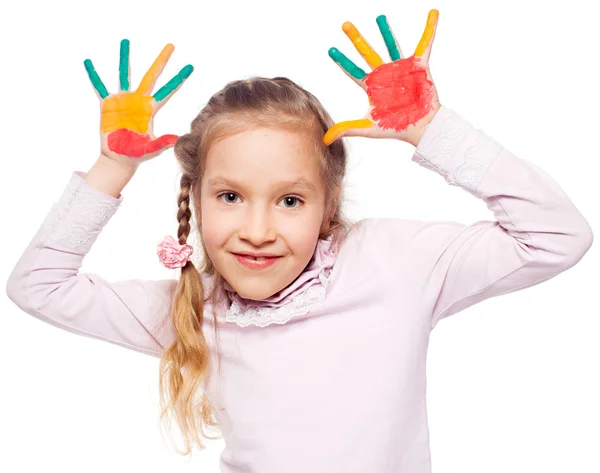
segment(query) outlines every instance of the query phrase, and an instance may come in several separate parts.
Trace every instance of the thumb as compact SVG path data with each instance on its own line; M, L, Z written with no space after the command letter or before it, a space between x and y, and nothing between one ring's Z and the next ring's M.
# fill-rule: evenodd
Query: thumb
M372 132L371 129L375 126L374 122L369 119L361 119L357 120L351 120L337 123L328 130L324 136L323 140L324 144L328 146L336 140L345 136L370 136Z
M163 135L153 140L149 141L146 147L146 153L152 153L158 151L162 151L167 148L173 147L178 140L179 136L172 134L166 134L168 135Z
M107 138L108 148L113 152L129 157L140 158L145 155L158 152L174 145L179 136L171 134L164 135L152 140L151 134L141 134L131 130L122 128L110 133Z

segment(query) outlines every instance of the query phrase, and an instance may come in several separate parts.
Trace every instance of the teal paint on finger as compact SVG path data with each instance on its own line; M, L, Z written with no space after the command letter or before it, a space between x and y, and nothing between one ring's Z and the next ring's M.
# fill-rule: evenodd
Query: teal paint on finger
M388 23L387 19L385 15L381 15L376 18L378 26L388 50L391 59L396 60L401 59L401 55L397 47L397 45Z
M130 43L129 39L122 39L120 46L120 58L119 67L120 89L124 91L128 91L130 87L129 78L129 65Z
M182 84L182 82L190 76L194 69L192 65L186 65L172 79L155 93L153 97L157 102L162 100L170 94Z
M87 58L84 62L84 66L93 85L99 94L102 99L106 98L109 94L105 86L101 80L99 76L95 70L91 60Z
M365 71L360 68L342 53L334 47L331 47L328 52L330 57L337 63L347 72L352 76L357 79L362 80L366 75Z

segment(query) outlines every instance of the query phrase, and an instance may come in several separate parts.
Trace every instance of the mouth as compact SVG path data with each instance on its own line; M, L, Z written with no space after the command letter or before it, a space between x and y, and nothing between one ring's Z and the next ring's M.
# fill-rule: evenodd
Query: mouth
M280 255L268 254L255 254L237 253L233 253L234 255L249 258L251 259L260 261L271 258L277 258L281 257Z
M281 256L256 256L244 254L231 253L236 257L237 261L246 267L253 269L261 269L270 266L283 257Z

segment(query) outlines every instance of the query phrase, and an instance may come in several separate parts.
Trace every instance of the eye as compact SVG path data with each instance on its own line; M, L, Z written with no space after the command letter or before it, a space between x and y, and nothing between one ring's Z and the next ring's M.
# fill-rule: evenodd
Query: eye
M304 203L303 200L298 197L294 196L286 196L279 202L284 202L286 208L293 209L297 207L301 204ZM218 195L217 198L221 200L226 203L236 203L235 199L240 197L236 193L230 192L225 192ZM298 203L298 205L294 205L294 203Z
M303 202L300 198L293 196L285 196L281 201L289 204L293 204L294 202L303 203ZM293 206L286 206L286 208L295 208L299 206L300 205L297 205Z
M232 196L234 200L237 196L238 195L232 192L227 192L218 195L217 198L223 200L221 199L224 195L226 198L227 199L223 202L230 203L234 203L236 202L229 199L231 198Z

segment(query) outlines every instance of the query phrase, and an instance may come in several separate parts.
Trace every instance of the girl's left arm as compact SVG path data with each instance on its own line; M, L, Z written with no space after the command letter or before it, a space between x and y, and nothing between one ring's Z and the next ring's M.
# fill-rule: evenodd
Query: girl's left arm
M544 171L532 163L518 158L501 145L448 108L440 104L428 63L438 19L438 10L431 10L423 35L412 57L404 57L384 15L376 19L392 60L385 64L350 22L343 24L344 31L373 70L367 74L334 47L329 55L369 96L369 110L364 118L335 124L323 138L326 145L343 136L357 136L400 139L417 146L413 161L442 175L450 185L458 186L484 201L495 217L495 221L479 221L469 225L448 221L413 221L398 219L366 219L362 254L366 254L364 263L375 267L373 272L382 275L381 280L390 281L392 291L403 285L413 297L414 291L421 292L419 300L432 328L439 320L487 298L519 290L549 279L577 263L592 245L593 235L590 226L558 184Z
M497 142L447 107L441 106L424 133L411 160L441 175L450 185L458 186L484 202L494 215L495 221L482 220L469 225L446 221L421 222L405 225L406 221L391 219L381 221L383 228L374 228L374 238L389 241L393 246L406 237L407 253L398 256L404 260L409 252L416 265L420 265L427 283L424 300L429 302L428 315L433 328L440 319L460 311L485 299L532 286L555 276L576 264L587 252L593 241L593 234L589 224L555 180L535 164L517 157ZM386 248L386 244L380 241L380 248ZM399 254L396 248L392 253Z
M378 284L383 284L401 299L405 295L418 304L416 310L426 318L431 329L442 319L489 298L517 291L546 281L572 267L586 254L593 241L593 234L589 224L555 180L535 164L517 157L492 138L447 107L441 106L423 135L411 161L442 176L449 185L457 186L483 201L493 213L495 220L480 220L468 225L450 220L434 220L428 221L393 218L367 218L362 221L363 232L359 242L361 259L359 265L371 267L368 273L379 275Z

